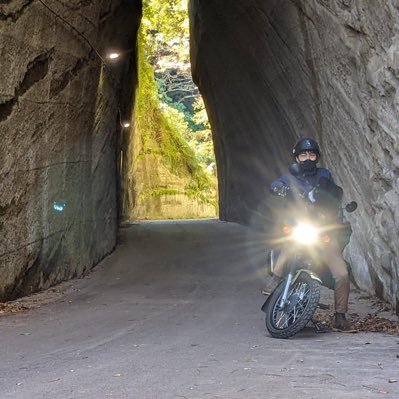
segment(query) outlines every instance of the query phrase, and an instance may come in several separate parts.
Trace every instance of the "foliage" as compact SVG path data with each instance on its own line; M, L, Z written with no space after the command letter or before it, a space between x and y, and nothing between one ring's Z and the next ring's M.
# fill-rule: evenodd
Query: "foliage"
M138 59L139 73L139 84L136 96L136 129L140 131L143 142L142 153L154 153L159 154L161 159L168 164L173 174L184 176L191 175L191 182L186 190L186 195L194 195L202 202L208 202L207 197L211 192L215 192L215 185L210 176L204 171L199 162L194 151L187 142L185 138L189 129L181 113L167 105L160 102L155 81L153 68L146 57L147 44L143 31L139 32L139 55Z
M206 111L201 97L191 78L191 72L189 52L189 27L187 11L188 5L188 0L143 0L144 8L142 30L145 37L146 54L154 68L158 91L160 100L163 104L178 111L181 116L173 115L174 118L179 120L179 125L182 117L187 126L181 129L184 136L197 155L203 167L207 168L215 165L212 137Z
M151 58L170 53L182 64L189 64L189 58L188 44L189 38L189 27L187 14L188 0L143 0L143 7L144 11L142 25L151 50L149 54Z
M197 149L197 155L200 161L205 167L210 168L216 176L215 160L211 129L205 107L203 102L202 97L198 97L194 105L195 114L194 115L193 120L197 127L196 131L193 131L190 139L189 140L192 146Z
M213 148L210 131L203 103L194 101L198 96L198 91L192 81L189 61L187 0L143 0L143 19L139 34L138 53L139 84L136 95L136 130L140 132L142 140L141 150L136 159L137 161L149 153L165 164L171 173L182 177L187 187L179 188L168 186L167 182L162 182L162 187L146 186L139 195L141 199L181 194L196 198L201 203L212 205L217 209L217 178L204 169L213 162Z
M161 188L156 188L158 189L154 189L148 190L142 193L142 197L145 198L153 196L153 197L157 197L165 195L174 195L185 194L179 190L175 189Z

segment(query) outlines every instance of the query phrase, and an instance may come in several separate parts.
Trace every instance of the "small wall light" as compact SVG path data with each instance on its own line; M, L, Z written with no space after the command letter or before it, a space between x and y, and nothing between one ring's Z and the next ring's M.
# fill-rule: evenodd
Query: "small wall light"
M126 128L130 127L130 123L128 122L123 122L122 125L122 127Z
M106 55L106 58L110 60L114 60L118 59L121 55L120 53L116 52L111 52Z

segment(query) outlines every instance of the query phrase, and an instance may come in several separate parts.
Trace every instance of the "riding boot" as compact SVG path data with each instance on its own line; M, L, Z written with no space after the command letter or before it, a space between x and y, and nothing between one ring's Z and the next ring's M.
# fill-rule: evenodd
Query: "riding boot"
M344 313L335 313L335 315L333 323L333 330L336 331L340 332L353 333L357 332L357 329L353 327L351 323L347 320Z
M262 291L262 294L267 296L271 295L283 278L273 274L270 280L266 286Z

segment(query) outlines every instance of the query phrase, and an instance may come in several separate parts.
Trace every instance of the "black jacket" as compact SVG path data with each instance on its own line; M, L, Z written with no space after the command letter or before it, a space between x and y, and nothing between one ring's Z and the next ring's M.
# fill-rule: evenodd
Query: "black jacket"
M287 173L282 175L277 179L271 183L270 190L273 194L293 200L299 200L314 204L316 207L320 207L334 215L339 219L343 217L340 208L343 192L342 188L336 185L329 170L324 168L316 168L314 172L305 172L297 174Z

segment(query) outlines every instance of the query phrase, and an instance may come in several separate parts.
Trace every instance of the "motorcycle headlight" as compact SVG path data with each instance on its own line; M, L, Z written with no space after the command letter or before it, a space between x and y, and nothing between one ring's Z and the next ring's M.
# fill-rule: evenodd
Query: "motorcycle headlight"
M305 245L311 245L318 241L318 230L313 226L309 224L303 223L301 223L294 228L292 234L293 239L299 243Z

